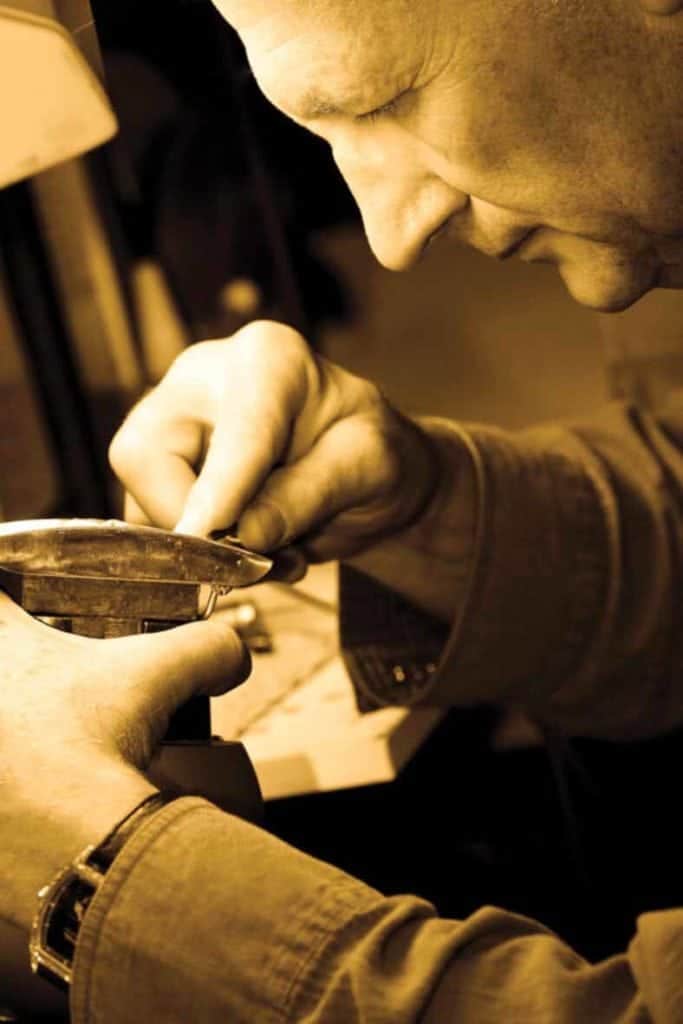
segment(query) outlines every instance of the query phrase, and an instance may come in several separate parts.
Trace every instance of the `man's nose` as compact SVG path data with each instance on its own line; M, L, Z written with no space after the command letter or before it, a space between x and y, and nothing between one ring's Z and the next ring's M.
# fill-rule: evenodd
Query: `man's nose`
M411 266L420 256L428 242L451 217L468 204L468 197L445 183L427 168L409 160L394 159L363 161L356 159L346 159L336 151L335 159L359 207L368 241L378 261L390 270L404 270Z

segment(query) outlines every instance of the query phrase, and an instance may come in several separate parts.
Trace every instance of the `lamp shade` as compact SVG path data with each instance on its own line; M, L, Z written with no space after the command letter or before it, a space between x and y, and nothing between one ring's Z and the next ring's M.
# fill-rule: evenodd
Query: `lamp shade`
M69 32L57 21L0 4L0 188L4 187L97 147L112 137L117 129L116 119L100 81Z

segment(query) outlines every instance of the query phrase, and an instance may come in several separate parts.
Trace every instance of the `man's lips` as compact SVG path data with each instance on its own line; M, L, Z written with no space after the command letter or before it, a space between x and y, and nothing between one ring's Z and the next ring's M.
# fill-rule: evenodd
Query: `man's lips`
M499 261L505 261L517 253L528 239L536 232L537 228L530 228L519 235L505 246L497 250L492 251L491 255Z
M556 266L570 293L581 304L603 312L618 312L631 306L645 293L663 283L662 277L668 278L652 250L629 250L624 246L619 246L555 230L536 227L512 240L508 246L499 250L498 259L505 259L516 253L526 263L551 263Z
M425 249L444 236L475 249L488 257L503 261L508 259L519 251L527 240L531 238L539 230L538 226L522 229L496 240L494 238L490 241L484 237L468 236L468 232L455 230L452 225L457 218L451 218L430 235L425 244Z
M597 309L616 310L632 305L641 295L656 287L683 289L683 259L667 259L659 263L643 257L643 252L633 248L629 254L627 246L585 235L571 234L537 224L492 242L484 239L460 237L460 241L501 262L517 255L526 263L551 263L557 265L565 279L577 278L568 264L562 272L563 264L589 263L592 255L588 250L579 261L568 246L582 243L605 252L611 251L621 256L611 267L606 263L597 263L592 273L594 288L569 288L580 301ZM448 226L444 225L436 234L441 234Z

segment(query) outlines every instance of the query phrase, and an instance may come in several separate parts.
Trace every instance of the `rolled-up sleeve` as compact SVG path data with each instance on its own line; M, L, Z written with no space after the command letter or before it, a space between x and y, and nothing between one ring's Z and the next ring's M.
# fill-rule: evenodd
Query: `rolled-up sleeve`
M267 1024L272 1021L299 1024L492 1024L535 1021L539 1024L632 1024L681 1022L680 967L683 957L683 911L646 915L629 952L591 966L553 934L532 920L488 906L462 921L439 919L432 905L413 896L386 897L343 873L293 849L259 829L192 797L170 805L138 832L119 855L85 917L78 945L71 1002L73 1024Z

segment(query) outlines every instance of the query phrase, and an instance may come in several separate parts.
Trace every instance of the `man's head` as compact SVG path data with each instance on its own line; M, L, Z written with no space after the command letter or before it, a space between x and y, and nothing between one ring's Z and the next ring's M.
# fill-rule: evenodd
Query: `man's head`
M327 140L361 210L370 243L381 262L397 270L409 265L437 233L459 239L500 258L517 251L522 260L554 262L575 299L601 309L623 309L653 286L683 287L683 11L683 0L213 0L244 41L254 73L267 96L287 114Z

